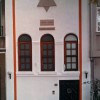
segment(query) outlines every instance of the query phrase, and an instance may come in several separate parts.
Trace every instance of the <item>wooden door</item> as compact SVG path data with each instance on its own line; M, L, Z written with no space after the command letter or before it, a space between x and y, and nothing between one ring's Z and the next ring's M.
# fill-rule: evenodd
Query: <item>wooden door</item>
M60 98L59 96L60 100L79 100L79 81L77 80L60 80L59 83L59 88L60 96L59 94Z

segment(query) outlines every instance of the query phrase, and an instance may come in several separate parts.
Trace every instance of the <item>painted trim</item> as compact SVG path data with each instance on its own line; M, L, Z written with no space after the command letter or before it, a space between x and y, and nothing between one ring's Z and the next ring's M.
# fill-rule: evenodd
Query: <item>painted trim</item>
M13 24L12 22L13 26L13 52L14 66L14 100L17 100L17 85L16 72L16 29L15 16L15 0L12 0L12 12Z
M80 93L80 95L79 100L82 100L82 0L79 0L79 45L80 43L79 48L79 64L80 68L79 66L80 70L80 82L79 87L80 91L79 89Z

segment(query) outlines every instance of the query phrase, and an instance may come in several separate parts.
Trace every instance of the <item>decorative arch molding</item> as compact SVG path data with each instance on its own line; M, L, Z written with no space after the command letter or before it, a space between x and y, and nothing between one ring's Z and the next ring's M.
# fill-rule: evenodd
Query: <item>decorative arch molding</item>
M25 35L31 38L32 41L32 38L30 34L26 33L21 33L23 34L18 35L18 40L21 36Z
M72 33L69 33L65 35L64 39L64 41L66 37L70 36L74 36L77 40L78 42L78 38L76 34Z

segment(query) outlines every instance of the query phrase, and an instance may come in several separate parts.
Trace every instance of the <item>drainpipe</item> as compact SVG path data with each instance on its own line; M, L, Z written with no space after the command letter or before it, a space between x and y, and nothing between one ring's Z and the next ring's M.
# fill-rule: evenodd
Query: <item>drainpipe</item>
M91 81L95 80L94 79L94 59L92 53L92 35L90 34L92 34L91 30L91 26L92 22L90 21L92 21L91 16L92 18L92 10L91 12L92 7L92 3L90 2L89 2L89 38L90 36L89 40L89 44L90 50L89 49L90 56L90 60L91 66L90 64L91 68Z
M91 87L90 90L90 100L93 100L93 95L94 91L93 93L94 89L94 66L95 60L92 56L90 59L91 65L91 80L90 84L91 82L90 87Z
M93 57L90 58L91 66L91 81L94 81L94 61L95 61Z
M93 93L93 88L94 74L94 59L96 58L93 58L92 47L93 44L92 43L93 40L91 39L93 39L91 34L92 34L91 28L92 26L92 9L91 11L92 7L92 3L90 1L89 4L89 38L90 36L89 40L89 44L90 50L89 49L90 57L90 65L91 69L90 67L91 71L91 80L90 84L91 82L90 87L91 85L90 92L90 100L93 100L93 94L92 91Z

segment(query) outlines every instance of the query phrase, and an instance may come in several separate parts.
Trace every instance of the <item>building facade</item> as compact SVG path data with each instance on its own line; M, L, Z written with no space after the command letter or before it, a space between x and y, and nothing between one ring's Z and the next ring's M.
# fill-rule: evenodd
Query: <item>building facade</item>
M6 83L6 79L5 76L6 78L5 69L6 69L5 66L5 53L6 51L5 46L6 48L5 43L5 8L4 4L5 6L5 1L1 0L0 1L0 98L2 98L2 100L5 100L6 98L6 86L5 81Z
M90 100L90 85L83 82L90 81L91 77L90 63L89 52L89 1L87 0L5 0L5 30L6 36L6 63L5 70L6 89L5 87L6 93L6 100L28 100L26 99L33 100L33 99L40 100L70 100Z
M99 44L100 40L99 32L100 33L99 27L100 17L99 13L100 7L100 1L98 0L97 4L91 4L90 7L90 16L91 14L90 19L90 24L91 22L90 27L90 54L91 62L92 76L93 81L94 80L99 79L100 81L100 78L99 75L100 77L99 73L100 67L99 69L100 63L99 64L100 60L100 51L99 46L100 48Z
M91 68L91 75L92 79L91 77L92 83L93 81L96 85L96 87L94 87L94 89L95 91L97 86L97 95L95 95L96 97L100 99L99 96L100 98L99 92L99 88L100 76L99 72L100 70L100 66L99 68L100 64L100 48L99 50L100 44L99 45L100 39L100 34L99 36L100 32L100 24L99 26L100 22L100 0L98 0L96 1L90 5L90 54Z

